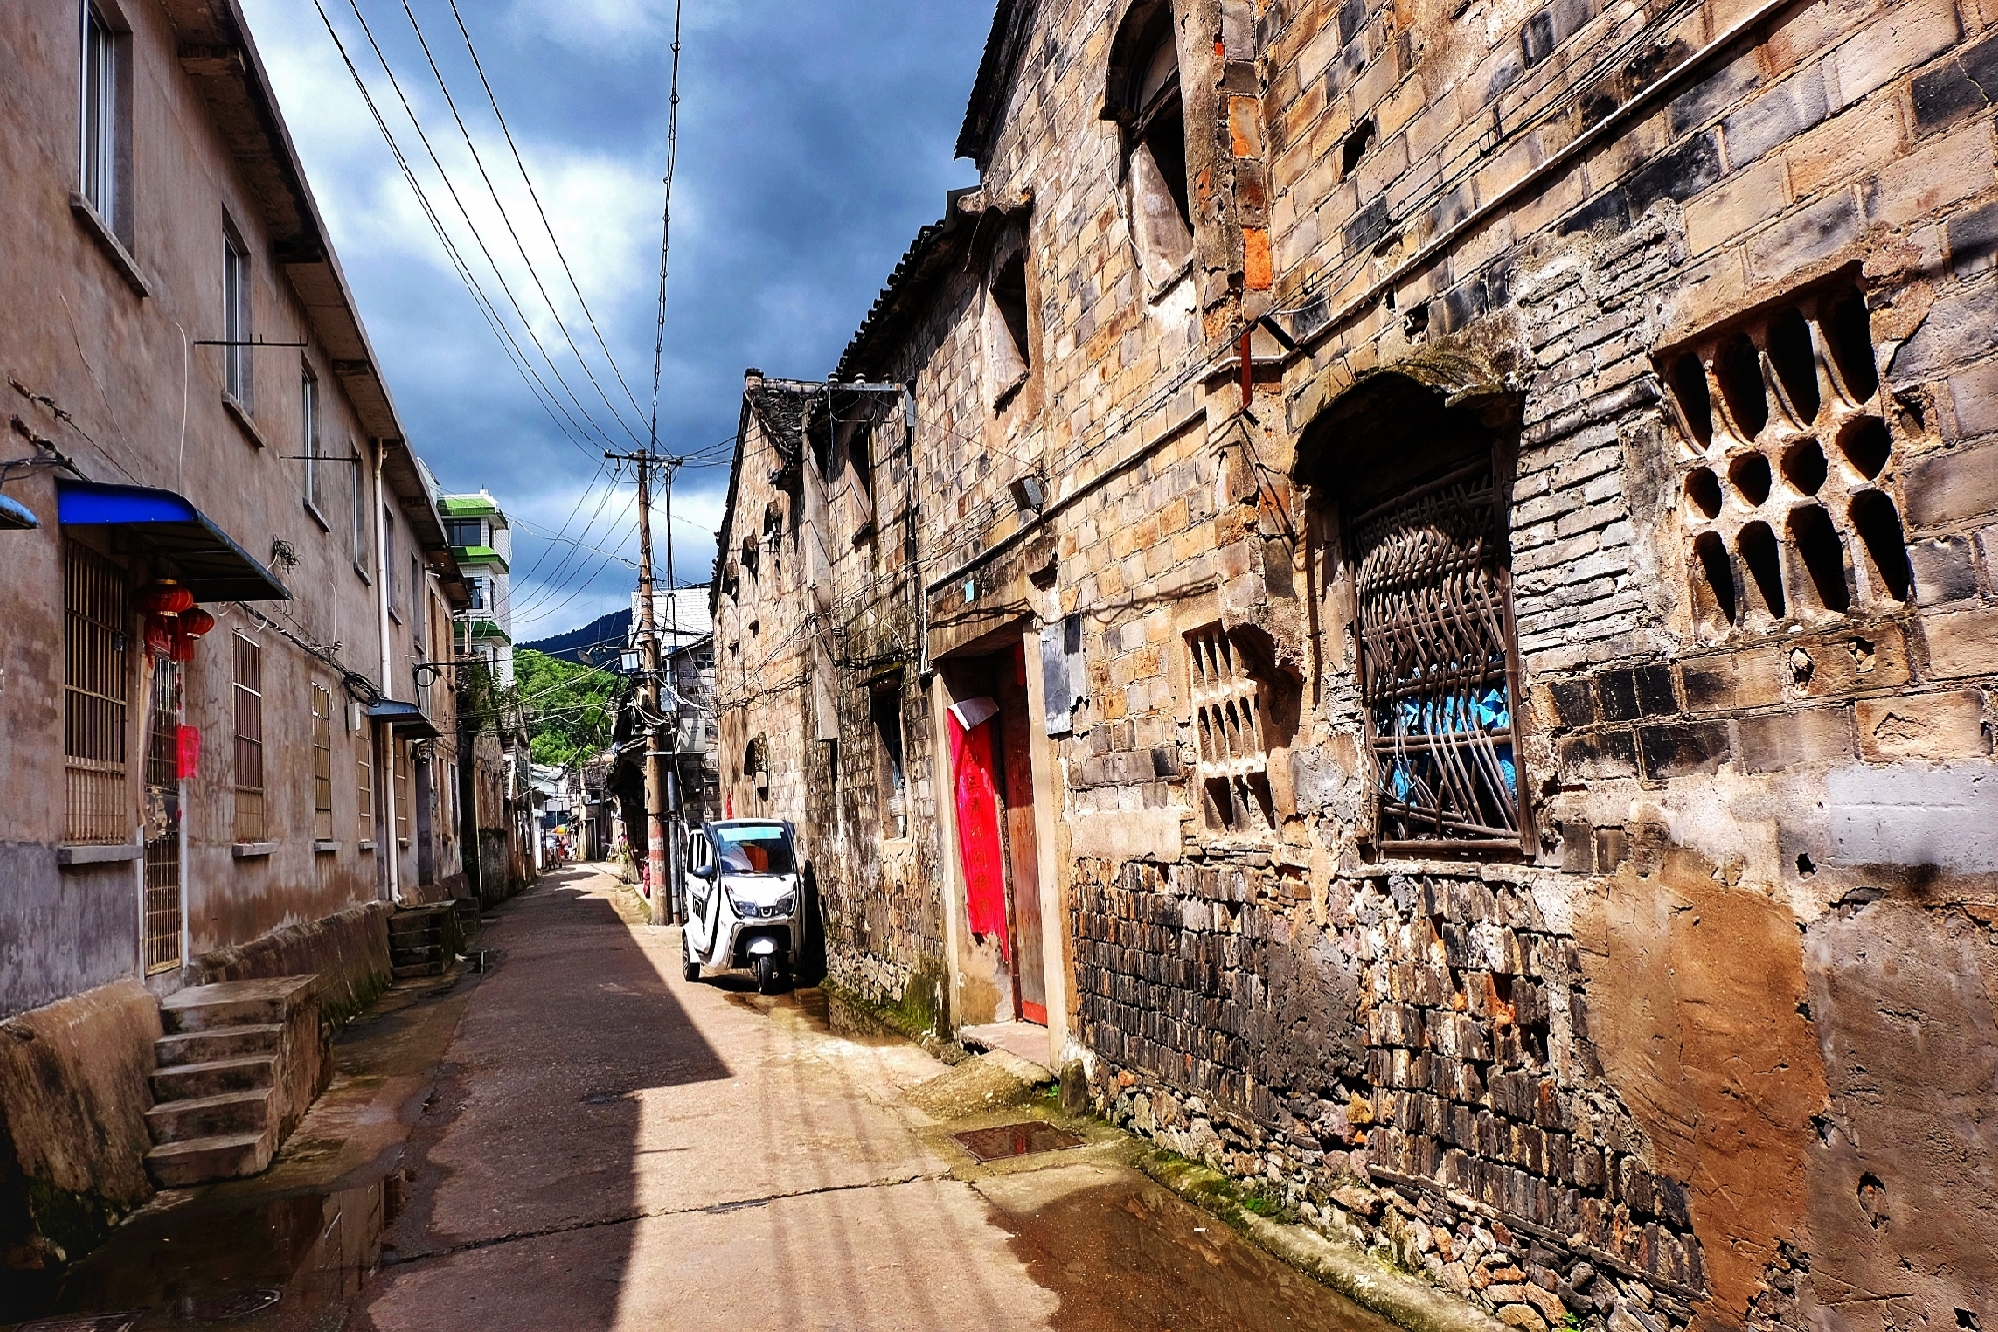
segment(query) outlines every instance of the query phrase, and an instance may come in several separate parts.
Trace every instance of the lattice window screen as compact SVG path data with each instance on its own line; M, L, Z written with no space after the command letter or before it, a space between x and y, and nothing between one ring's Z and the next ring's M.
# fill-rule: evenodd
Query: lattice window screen
M334 835L332 803L333 778L331 711L332 703L330 692L315 683L311 688L313 716L314 790L314 835L317 840L330 841Z
M238 842L262 842L267 832L262 712L261 647L240 633L234 636L235 672L234 690L235 836Z
M372 750L372 730L364 724L355 736L355 748L357 788L357 839L364 843L372 843L375 837L374 824L374 762ZM498 807L489 804L489 809Z
M63 548L66 615L64 717L66 772L66 839L76 843L117 844L130 840L135 822L127 795L128 640L126 635L128 587L124 571L92 549L70 542Z
M1490 462L1479 462L1349 520L1356 553L1360 673L1372 757L1377 840L1384 848L1454 842L1484 845L1517 844L1520 838L1519 791L1512 678L1513 636L1499 499Z
M1259 683L1242 658L1241 653L1219 625L1211 625L1186 634L1194 723L1200 751L1199 771L1205 818L1209 828L1234 832L1266 832L1274 826L1274 808L1267 770L1267 743Z
M1691 545L1688 573L1695 617L1705 637L1718 640L1738 629L1769 631L1786 624L1896 609L1914 595L1906 541L1895 499L1898 465L1864 299L1848 284L1803 293L1749 320L1726 327L1660 359L1686 441L1681 514Z

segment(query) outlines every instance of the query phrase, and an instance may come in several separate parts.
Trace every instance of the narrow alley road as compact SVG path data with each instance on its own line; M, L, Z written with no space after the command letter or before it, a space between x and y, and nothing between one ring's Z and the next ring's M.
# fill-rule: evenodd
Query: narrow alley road
M404 1159L414 1176L406 1207L387 1233L380 1274L358 1296L346 1326L388 1332L639 1329L1214 1328L1385 1328L1383 1323L1266 1255L1096 1148L1086 1146L980 1169L950 1131L1022 1117L1019 1112L940 1125L905 1097L947 1067L901 1039L845 1036L831 1030L817 991L760 999L745 982L680 980L677 932L634 925L638 902L607 876L577 869L506 908L479 943L501 957L473 994L434 1096Z

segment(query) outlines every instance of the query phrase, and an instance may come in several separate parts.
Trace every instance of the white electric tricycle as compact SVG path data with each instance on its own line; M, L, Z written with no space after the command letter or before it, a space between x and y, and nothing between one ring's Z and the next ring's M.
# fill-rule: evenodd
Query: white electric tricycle
M753 971L760 994L775 993L780 979L796 977L804 943L800 880L790 824L772 820L733 820L706 824L690 839L689 862L682 899L684 976L688 981L699 980L703 967L718 970L745 969Z

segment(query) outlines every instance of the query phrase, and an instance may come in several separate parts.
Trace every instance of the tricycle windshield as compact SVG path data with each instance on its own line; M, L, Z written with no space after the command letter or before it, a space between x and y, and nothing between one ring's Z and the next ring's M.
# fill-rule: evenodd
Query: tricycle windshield
M791 840L787 829L780 825L715 826L712 831L722 871L727 874L784 875L795 873L795 863Z

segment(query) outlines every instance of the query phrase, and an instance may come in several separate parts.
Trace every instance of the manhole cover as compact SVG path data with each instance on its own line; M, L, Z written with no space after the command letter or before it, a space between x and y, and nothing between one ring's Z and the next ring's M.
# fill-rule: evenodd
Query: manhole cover
M955 1134L956 1139L981 1162L1040 1153L1077 1146L1083 1141L1080 1137L1042 1122L1035 1121L1001 1126Z

